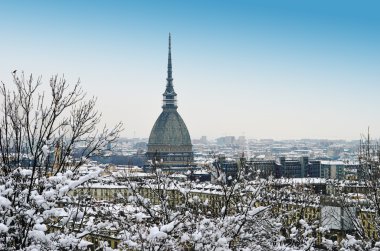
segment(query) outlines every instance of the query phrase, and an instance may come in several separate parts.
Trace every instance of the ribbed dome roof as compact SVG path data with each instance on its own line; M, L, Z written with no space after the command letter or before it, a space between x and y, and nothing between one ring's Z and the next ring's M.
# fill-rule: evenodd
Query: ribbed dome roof
M191 141L189 133L187 128L183 120L179 114L175 109L164 109L156 121L152 129L149 139L149 144L152 145L182 146L187 146L191 145Z

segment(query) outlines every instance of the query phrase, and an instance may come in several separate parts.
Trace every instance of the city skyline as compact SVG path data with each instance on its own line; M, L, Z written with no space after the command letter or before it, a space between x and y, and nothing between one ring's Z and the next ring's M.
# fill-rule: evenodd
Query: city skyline
M0 12L3 18L0 26L4 34L2 42L3 48L0 60L0 81L11 83L11 72L16 69L27 74L42 75L46 84L52 74L64 74L71 83L81 78L83 88L87 93L98 97L98 109L103 113L104 121L111 125L121 120L125 125L126 131L122 136L147 138L157 115L161 110L163 92L165 87L167 52L167 34L172 32L172 42L174 88L178 94L179 110L188 127L192 140L205 135L211 138L230 135L244 135L248 138L301 139L299 138L359 139L369 126L373 137L380 137L380 119L377 112L380 102L376 95L379 91L380 41L379 25L380 19L376 12L379 6L374 0L359 4L354 1L319 2L284 1L239 1L234 3L226 1L194 1L190 3L168 1L114 2L110 4L104 1L84 2L44 2L10 1L0 3Z

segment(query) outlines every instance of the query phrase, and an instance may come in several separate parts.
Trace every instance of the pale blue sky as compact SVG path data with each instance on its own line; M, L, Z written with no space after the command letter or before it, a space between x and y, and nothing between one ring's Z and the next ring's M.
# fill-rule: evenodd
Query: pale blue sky
M380 14L380 3L376 1L303 1L299 0L277 1L171 1L0 1L1 30L0 51L0 80L10 83L10 72L15 69L42 76L46 82L52 74L64 74L71 82L80 77L87 92L98 97L100 109L109 125L121 120L125 123L126 136L148 137L151 129L161 110L162 93L165 87L168 32L172 33L174 87L178 94L179 110L189 129L192 138L199 138L202 134L211 137L243 134L250 138L330 138L357 139L369 125L375 137L380 136Z

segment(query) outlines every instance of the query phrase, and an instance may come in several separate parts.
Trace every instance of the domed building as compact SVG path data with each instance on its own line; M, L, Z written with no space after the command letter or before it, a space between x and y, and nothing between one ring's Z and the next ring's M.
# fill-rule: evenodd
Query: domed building
M155 161L162 161L159 165L168 166L185 166L192 165L194 160L190 135L185 123L181 117L177 110L177 96L173 86L172 70L171 51L171 37L169 33L169 48L168 59L167 82L165 91L163 94L163 101L162 112L156 121L152 129L150 134L146 156L148 160Z

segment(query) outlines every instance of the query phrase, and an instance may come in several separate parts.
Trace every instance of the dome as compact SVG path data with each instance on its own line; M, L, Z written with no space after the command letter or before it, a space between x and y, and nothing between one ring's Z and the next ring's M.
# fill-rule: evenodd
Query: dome
M190 147L192 146L190 136L187 128L183 120L179 114L175 109L164 109L156 121L154 125L150 134L148 146L152 146L173 147L172 151L176 148L179 150L184 150L186 149L177 148L177 146Z

